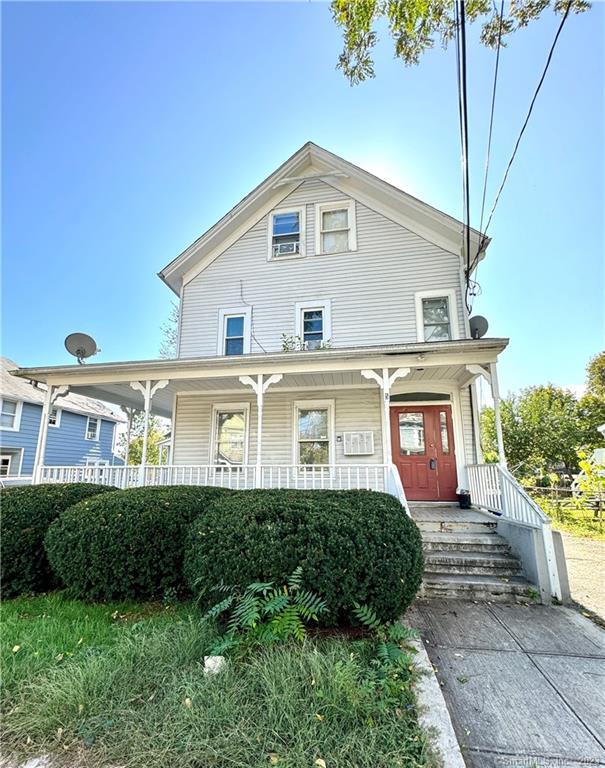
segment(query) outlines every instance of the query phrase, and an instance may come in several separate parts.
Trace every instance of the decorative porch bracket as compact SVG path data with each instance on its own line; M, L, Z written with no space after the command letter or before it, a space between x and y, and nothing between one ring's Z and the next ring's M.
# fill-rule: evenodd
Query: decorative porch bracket
M502 428L500 406L500 397L499 386L496 363L489 363L489 370L481 365L470 364L466 365L466 369L470 376L467 383L469 383L480 377L484 378L490 386L492 397L494 404L494 415L498 452L499 464L506 469L507 464L505 455Z
M58 386L52 385L48 385L42 411L33 470L33 483L38 484L41 479L41 474L44 463L47 439L49 417L51 409L58 397L65 395L69 392L69 385L63 385Z
M133 389L142 393L144 401L144 423L143 442L141 460L141 464L139 470L139 485L144 485L145 479L145 466L147 461L148 441L149 420L151 405L154 396L157 391L164 388L169 384L169 380L157 380L153 385L151 380L142 381L131 381L129 386Z
M262 427L263 417L264 395L271 385L278 383L282 380L284 374L274 374L265 379L263 374L258 374L256 379L246 375L239 377L239 382L246 386L250 386L256 395L257 401L257 439L256 456L255 479L255 487L260 488L262 484Z
M383 392L383 407L381 411L383 461L385 465L392 463L391 436L390 431L390 397L391 389L396 380L407 377L412 369L408 367L399 367L391 375L388 368L383 368L381 374L372 369L365 369L361 370L362 377L366 379L375 381Z

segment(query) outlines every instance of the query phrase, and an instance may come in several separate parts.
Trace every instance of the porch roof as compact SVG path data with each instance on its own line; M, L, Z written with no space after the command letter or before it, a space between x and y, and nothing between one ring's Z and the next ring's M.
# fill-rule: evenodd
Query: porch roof
M293 389L323 389L333 387L376 386L361 377L361 369L397 368L402 366L413 368L405 382L419 387L442 380L457 381L462 387L469 376L466 364L488 364L495 361L508 344L507 338L484 339L342 348L317 351L258 353L227 357L209 357L169 359L30 368L13 371L14 375L55 385L68 385L72 391L128 407L142 408L142 395L130 387L130 381L153 380L168 380L169 384L156 392L153 398L152 411L159 415L170 417L174 395L199 392L245 394L251 390L240 383L239 376L281 373L284 378L269 391Z

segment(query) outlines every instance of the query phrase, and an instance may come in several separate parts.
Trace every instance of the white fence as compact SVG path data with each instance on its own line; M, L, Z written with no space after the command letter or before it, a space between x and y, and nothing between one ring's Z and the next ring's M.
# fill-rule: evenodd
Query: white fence
M47 466L41 467L40 482L61 482L65 483L82 482L95 483L124 488L139 486L202 485L230 488L234 490L252 489L256 487L317 490L321 489L340 490L363 489L378 491L387 490L404 502L403 489L400 494L392 492L391 465L369 464L343 464L339 465L260 465L227 466L223 465L167 465L123 466Z
M467 466L472 503L476 506L497 514L511 524L538 530L541 535L549 574L551 594L561 600L561 588L550 519L507 469L497 464L484 464Z

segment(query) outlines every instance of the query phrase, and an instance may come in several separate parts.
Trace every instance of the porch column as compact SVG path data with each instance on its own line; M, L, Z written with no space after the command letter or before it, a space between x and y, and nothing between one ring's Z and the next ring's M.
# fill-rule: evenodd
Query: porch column
M390 426L390 394L392 386L397 379L406 377L410 373L411 368L397 368L391 375L388 368L383 368L381 374L371 369L366 369L361 371L362 377L376 382L382 391L383 397L383 406L381 410L382 442L383 460L383 464L388 465L392 463L392 452ZM386 488L386 472L385 474L385 490Z
M277 383L282 380L283 374L274 374L270 376L265 380L263 374L258 374L256 380L249 376L240 376L239 381L246 386L250 386L256 395L257 405L257 436L256 455L255 478L255 487L258 488L262 487L262 434L264 395L268 388L273 384Z
M500 408L500 399L499 386L496 363L490 363L490 375L491 391L494 404L494 414L499 460L499 464L506 469L507 465L505 454L502 428Z
M132 426L135 409L130 407L122 406L122 410L126 414L127 418L126 444L124 462L127 467L129 460L130 445Z
M139 470L139 478L138 485L145 485L145 467L147 459L149 420L152 400L156 392L169 384L169 380L158 380L153 386L151 380L146 380L145 382L135 381L130 382L130 387L142 393L144 400L144 426L141 464Z
M48 422L51 409L53 405L58 397L67 394L70 388L66 385L58 386L48 384L42 411L32 477L33 484L39 484L41 481L42 468L44 464L48 430Z

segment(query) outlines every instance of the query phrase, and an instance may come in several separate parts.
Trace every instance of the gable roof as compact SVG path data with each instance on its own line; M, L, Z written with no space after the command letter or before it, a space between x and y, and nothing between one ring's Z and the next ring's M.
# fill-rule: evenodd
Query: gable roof
M215 224L157 274L179 296L182 286L200 272L245 232L306 180L319 178L345 194L355 199L436 245L463 258L463 223L312 142L307 142ZM486 237L481 246L481 233L471 228L471 252L477 254L476 264L482 259L490 240Z
M19 369L18 364L6 357L0 357L0 392L3 397L43 406L45 399L47 388L45 384L36 385L30 380L12 375L10 372ZM68 393L67 395L57 398L54 407L82 415L98 417L115 422L121 422L126 420L99 400L74 393Z

